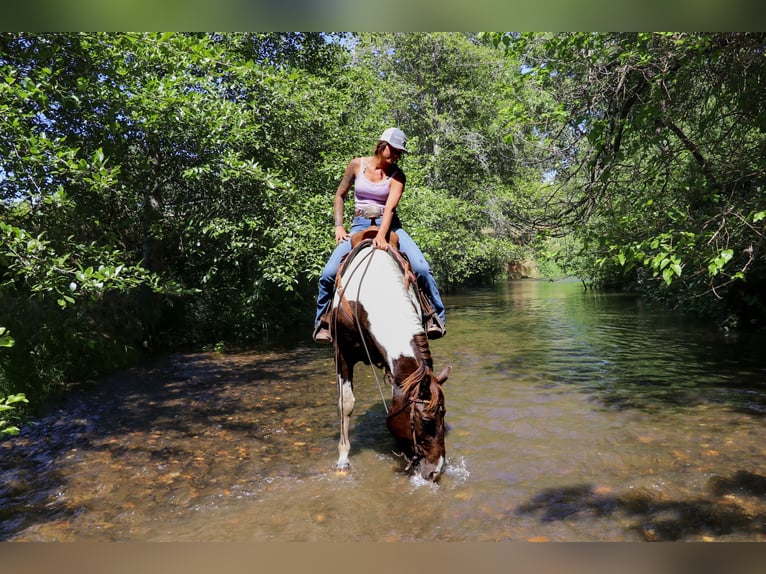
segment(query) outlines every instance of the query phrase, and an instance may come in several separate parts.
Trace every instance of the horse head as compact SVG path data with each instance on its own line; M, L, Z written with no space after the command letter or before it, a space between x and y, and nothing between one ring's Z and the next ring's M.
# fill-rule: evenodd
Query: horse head
M439 479L445 465L445 428L444 419L446 411L442 386L449 376L450 367L445 368L438 376L428 367L424 367L422 378L411 377L395 388L392 406L387 417L387 426L397 441L401 456L407 461L407 470L416 469L423 479L435 482Z

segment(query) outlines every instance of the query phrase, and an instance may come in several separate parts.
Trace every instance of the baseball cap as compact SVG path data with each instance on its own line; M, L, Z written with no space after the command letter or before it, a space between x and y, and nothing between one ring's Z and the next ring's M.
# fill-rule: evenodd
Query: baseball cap
M379 138L380 141L385 141L393 147L406 152L410 152L406 148L407 139L404 132L397 128L392 127L385 130Z

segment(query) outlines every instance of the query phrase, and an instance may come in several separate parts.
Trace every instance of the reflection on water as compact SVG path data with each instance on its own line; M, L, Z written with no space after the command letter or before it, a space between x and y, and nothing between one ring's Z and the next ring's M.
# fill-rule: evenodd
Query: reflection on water
M338 433L332 350L298 339L288 348L229 355L177 355L112 376L95 390L78 395L13 439L0 442L0 539L9 540L283 541L762 540L766 535L766 448L762 440L766 366L760 355L764 340L756 336L726 337L688 318L647 308L633 297L586 291L577 282L522 281L448 296L448 336L431 344L437 370L451 363L454 372L446 384L448 469L438 486L405 475L385 426L385 414L372 373L362 365L356 366L357 405L352 422L352 473L340 474L333 471Z

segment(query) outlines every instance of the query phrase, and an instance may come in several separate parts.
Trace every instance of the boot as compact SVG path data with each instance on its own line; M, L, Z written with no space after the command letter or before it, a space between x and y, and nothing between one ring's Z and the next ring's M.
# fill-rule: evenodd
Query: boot
M446 335L446 328L436 313L432 313L426 320L425 324L426 330L427 338L432 340L441 338Z
M329 324L323 315L313 333L313 338L315 342L322 344L329 344L333 342L333 339L329 328Z
M436 313L430 300L423 290L419 290L418 292L422 313L422 319L426 334L428 339L438 339L442 337L446 334L446 328L441 320Z

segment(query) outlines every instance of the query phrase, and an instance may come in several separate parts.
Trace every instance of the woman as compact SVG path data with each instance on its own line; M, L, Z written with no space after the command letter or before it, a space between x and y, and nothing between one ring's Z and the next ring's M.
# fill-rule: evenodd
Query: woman
M380 137L373 156L353 158L349 163L334 197L334 215L336 247L320 276L313 340L320 343L331 343L332 339L328 322L325 315L332 301L335 280L341 260L351 249L350 234L343 225L344 201L353 183L354 187L355 215L351 229L351 234L366 229L372 224L368 213L379 213L374 223L380 228L372 241L375 248L386 249L388 231L396 231L399 241L399 248L408 258L411 267L418 279L419 286L430 300L434 309L434 316L429 318L426 327L428 338L435 339L444 335L445 309L429 265L420 249L403 229L396 213L396 208L404 190L406 179L405 175L396 163L406 149L406 135L398 128L387 128Z

